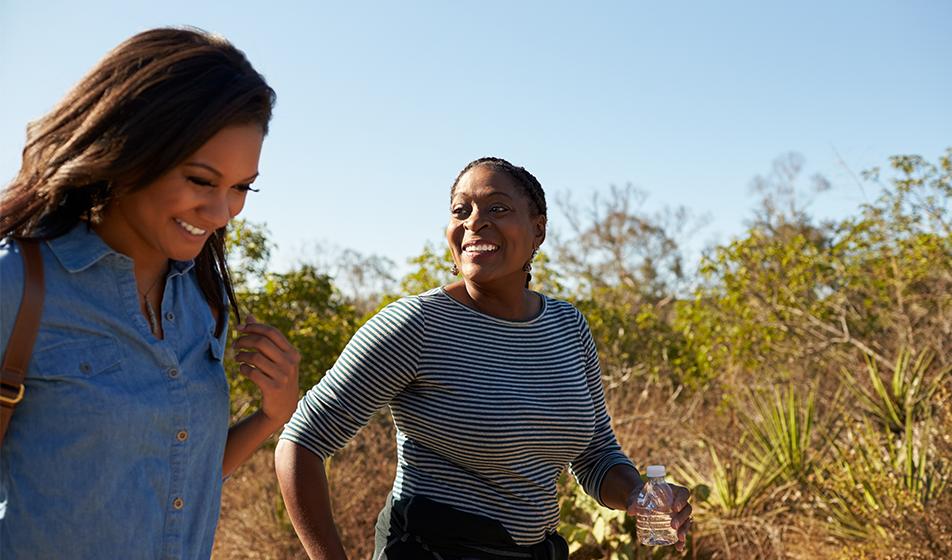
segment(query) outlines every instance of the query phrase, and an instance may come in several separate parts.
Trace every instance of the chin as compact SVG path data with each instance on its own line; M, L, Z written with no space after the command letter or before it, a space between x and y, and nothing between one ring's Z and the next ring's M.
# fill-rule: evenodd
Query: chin
M168 252L168 258L173 260L182 261L187 261L196 259L203 249L205 244L203 243L195 247L184 248L176 248Z
M497 275L493 274L492 271L480 270L464 270L461 274L466 280L477 284L490 282L497 279Z

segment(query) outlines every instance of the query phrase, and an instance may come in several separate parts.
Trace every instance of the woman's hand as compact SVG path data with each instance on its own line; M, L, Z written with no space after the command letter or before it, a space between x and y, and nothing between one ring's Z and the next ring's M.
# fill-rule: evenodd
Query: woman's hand
M675 546L678 551L684 551L687 533L692 523L691 512L692 514L692 507L688 502L690 495L688 488L668 483L672 490L673 497L672 512L672 526L677 532L678 540ZM627 513L633 516L637 515L638 508L637 499L640 488L631 493L628 502Z
M248 314L244 324L237 327L240 334L231 346L238 351L235 358L239 364L239 371L253 382L260 389L262 396L261 412L268 420L278 425L284 425L295 411L298 400L298 368L301 356L280 331L266 324L257 322L253 315Z

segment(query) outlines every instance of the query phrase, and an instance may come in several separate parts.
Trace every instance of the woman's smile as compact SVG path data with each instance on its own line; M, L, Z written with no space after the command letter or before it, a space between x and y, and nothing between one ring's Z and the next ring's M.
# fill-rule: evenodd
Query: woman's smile
M192 237L204 237L208 231L188 223L183 220L178 218L174 218L175 222Z
M497 254L500 248L498 244L482 241L465 242L462 247L462 256L473 262L481 262L489 259Z

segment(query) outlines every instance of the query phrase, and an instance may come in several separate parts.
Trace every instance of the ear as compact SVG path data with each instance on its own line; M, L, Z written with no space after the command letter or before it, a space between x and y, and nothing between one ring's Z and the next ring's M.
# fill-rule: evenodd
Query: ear
M546 232L547 220L545 216L541 215L535 218L535 223L533 224L535 245L536 249L540 247L544 241L546 236Z

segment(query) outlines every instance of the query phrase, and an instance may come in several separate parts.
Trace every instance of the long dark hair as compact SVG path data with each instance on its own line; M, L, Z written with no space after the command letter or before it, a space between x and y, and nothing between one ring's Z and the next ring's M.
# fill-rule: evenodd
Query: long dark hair
M276 95L239 49L220 36L189 28L161 28L138 33L111 50L48 114L28 125L20 172L6 188L0 201L0 237L48 239L63 235L83 219L88 222L111 201L125 193L142 188L188 157L225 126L258 123L266 134ZM208 303L219 312L216 331L220 333L228 312L224 295L237 318L240 314L228 271L224 244L225 227L212 234L194 262L199 285Z

